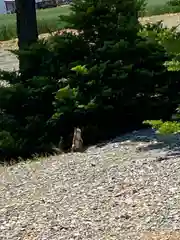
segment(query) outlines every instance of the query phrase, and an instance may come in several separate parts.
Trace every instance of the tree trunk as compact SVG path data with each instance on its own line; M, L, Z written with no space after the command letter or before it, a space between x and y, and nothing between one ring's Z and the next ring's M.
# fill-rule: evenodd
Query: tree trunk
M38 37L37 26L36 13L35 4L35 0L15 0L16 6L17 27L18 42L19 48L20 50L24 49L33 43L37 41Z
M17 29L18 42L19 50L24 50L28 48L31 44L37 42L38 38L37 25L36 15L35 0L15 0L16 6ZM25 78L27 78L34 74L31 68L30 60L29 59L26 55L20 54L19 57L19 67L21 74Z

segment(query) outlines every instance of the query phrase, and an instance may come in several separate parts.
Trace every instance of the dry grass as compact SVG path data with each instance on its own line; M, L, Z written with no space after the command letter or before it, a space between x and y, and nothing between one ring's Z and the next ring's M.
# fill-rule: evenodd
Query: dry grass
M8 49L14 50L12 49L17 49L18 45L17 46L18 40L16 39L12 39L14 40L2 41L0 43L0 49L7 49L10 50Z

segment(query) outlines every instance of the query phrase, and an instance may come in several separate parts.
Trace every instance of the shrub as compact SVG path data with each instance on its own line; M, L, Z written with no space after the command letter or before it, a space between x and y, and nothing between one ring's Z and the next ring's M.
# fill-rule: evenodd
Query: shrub
M144 121L144 124L147 124L151 126L155 129L157 134L161 134L162 135L178 133L180 132L180 123L176 121L168 121L164 122L161 120L147 120L149 121Z
M157 130L162 126L163 122L162 120L146 120L142 122L145 124L150 125L156 130Z
M174 107L174 102L177 98L176 94L172 94L171 89L175 86L174 80L165 67L164 62L171 59L171 54L167 52L162 43L155 39L151 41L150 36L137 36L140 26L137 20L138 5L131 1L126 2L121 5L119 2L114 1L114 5L111 1L112 6L117 6L117 8L112 8L101 2L83 1L75 1L72 7L72 14L68 20L76 26L85 40L91 47L91 56L90 61L87 61L86 68L80 66L75 70L83 69L86 71L81 73L71 74L67 79L67 84L63 91L67 95L59 95L62 97L56 99L56 106L60 116L64 117L62 105L67 101L72 107L68 114L74 122L89 126L93 124L98 127L99 132L106 132L108 127L112 133L114 129L120 128L131 125L136 124L148 116L161 117L165 119L169 118ZM122 14L131 6L135 10L131 16ZM121 12L121 18L118 16ZM159 31L163 31L161 27Z
M73 62L77 63L83 61L88 48L86 50L81 37L70 34L65 34L61 36L55 36L46 41L40 41L23 52L16 51L16 54L24 57L24 63L20 74L13 72L14 73L1 72L1 79L6 80L6 84L2 84L0 88L0 107L1 111L0 118L0 133L6 131L8 135L8 137L14 139L15 145L11 145L12 147L11 151L9 150L9 155L14 156L28 156L34 153L34 152L49 151L51 147L51 142L56 145L60 139L60 135L63 130L59 129L57 135L57 128L51 124L51 118L54 113L54 108L53 104L56 93L60 87L64 86L63 78L70 70L69 65L73 66ZM5 144L0 141L0 148L4 148Z
M180 67L180 50L179 46L180 42L180 33L176 31L176 28L168 29L167 28L163 29L156 25L158 31L154 31L154 39L158 40L168 53L172 55L172 59L168 61L167 60L164 64L169 72L174 78L172 80L174 81L169 86L171 89L171 95L176 95L175 99L176 107L179 106L179 95L180 95L179 89L180 85L179 86L179 81L180 73L179 75ZM149 121L145 121L144 123L147 123L154 127L158 132L159 134L163 134L176 133L180 131L180 123L177 121L163 121L157 120L151 121L153 120ZM176 119L180 118L179 117L179 107L178 108L174 108L174 113L176 109ZM153 27L151 24L151 28Z
M85 1L81 0L74 0L71 6L71 14L65 20L81 32L83 30L83 35L86 40L93 43L101 43L103 40L110 41L113 39L113 41L119 40L119 38L123 39L126 34L127 41L133 41L136 39L136 35L139 28L138 17L138 12L141 8L140 4L136 0L120 1L114 0L110 2L96 1L89 0Z
M134 0L122 1L113 0L108 5L101 1L92 2L91 0L75 0L72 6L73 12L68 21L79 31L78 35L67 33L60 36L56 35L45 41L41 41L22 52L16 51L15 53L24 59L20 74L1 72L1 79L7 80L8 86L0 88L0 136L6 136L10 143L0 141L0 147L8 152L12 156L26 156L44 151L50 152L62 136L64 148L69 149L71 142L71 135L75 126L83 127L83 136L85 144L94 143L102 139L116 135L120 132L132 129L142 124L143 119L159 119L168 120L175 106L179 96L176 90L179 85L179 76L174 72L169 72L164 64L172 59L176 54L167 51L164 40L159 34L164 33L162 28L157 26L149 26L142 28L138 21L139 6Z

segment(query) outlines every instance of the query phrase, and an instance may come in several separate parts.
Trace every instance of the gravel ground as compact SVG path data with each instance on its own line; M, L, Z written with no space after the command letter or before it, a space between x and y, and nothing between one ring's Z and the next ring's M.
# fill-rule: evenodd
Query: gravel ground
M102 146L89 148L85 153L68 154L14 165L10 167L0 166L0 239L17 240L87 240L124 240L128 239L159 240L180 240L180 152L178 147L165 145L157 141L152 131L144 130L117 138L113 141ZM0 68L8 70L18 69L18 60L1 46L0 51ZM147 18L143 21L153 21L162 20L170 27L179 24L179 14Z
M71 153L39 160L20 163L9 167L5 166L0 166L0 239L25 240L58 240L62 239L67 240L111 240L118 239L123 240L130 239L134 240L139 239L168 239L175 240L180 239L180 153L177 146L168 146L157 141L154 133L150 130L141 130L139 131L124 135L104 145L91 147L83 153Z
M0 49L0 69L8 71L18 70L19 66L17 65L19 65L18 60L13 54L6 50L2 49Z
M172 14L166 14L153 16L141 18L140 21L143 23L150 22L154 23L158 21L163 21L164 25L170 28L176 26L178 26L180 23L180 13L176 13ZM180 30L180 27L176 28L179 30Z

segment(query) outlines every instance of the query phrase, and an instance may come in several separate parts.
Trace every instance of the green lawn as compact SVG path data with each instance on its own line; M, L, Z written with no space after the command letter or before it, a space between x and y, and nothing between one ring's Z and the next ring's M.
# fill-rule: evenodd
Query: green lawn
M163 5L169 0L147 0L147 4L150 6Z
M37 12L38 28L38 32L41 33L45 33L49 31L49 30L53 31L63 28L65 25L65 23L60 22L58 18L59 16L63 14L64 15L69 13L69 7L67 6L63 7L60 7L42 10L38 10ZM16 37L16 18L15 14L0 14L0 41L12 39L12 38Z
M149 16L154 15L158 15L168 13L175 13L180 12L180 7L179 5L175 6L170 6L166 4L169 0L147 0L147 9L144 15L148 15Z

